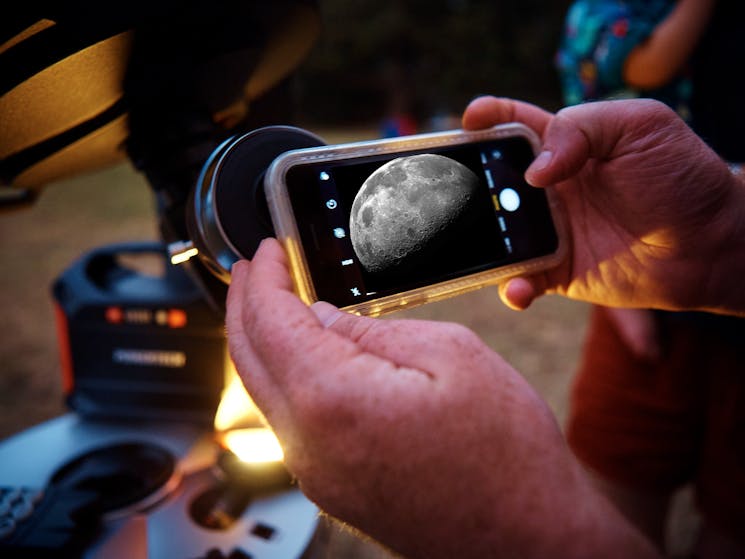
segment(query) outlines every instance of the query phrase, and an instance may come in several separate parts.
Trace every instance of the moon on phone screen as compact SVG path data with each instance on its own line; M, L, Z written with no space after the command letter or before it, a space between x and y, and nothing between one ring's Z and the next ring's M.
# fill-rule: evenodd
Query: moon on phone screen
M353 247L362 266L370 273L384 273L405 264L407 268L426 258L448 256L438 252L438 247L445 245L450 229L456 229L475 204L480 181L475 173L463 164L450 158L434 154L421 154L394 159L386 163L372 173L364 182L353 202L350 218L350 235Z

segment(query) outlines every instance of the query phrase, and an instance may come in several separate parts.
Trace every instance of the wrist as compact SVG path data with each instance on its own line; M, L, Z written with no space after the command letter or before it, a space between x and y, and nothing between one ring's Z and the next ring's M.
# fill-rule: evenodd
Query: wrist
M655 559L659 557L653 546L616 508L613 504L598 491L583 468L567 450L565 464L555 463L551 471L546 471L536 482L536 494L540 496L537 503L531 503L531 498L520 500L528 506L521 507L515 503L508 507L512 523L507 533L502 533L494 549L510 550L515 557L531 558L560 557L570 559L580 559L602 557L608 559ZM558 478L562 481L561 485L550 484ZM496 525L504 523L497 520Z
M536 462L529 467L521 467L512 488L503 488L496 500L495 519L486 523L492 526L496 540L491 553L480 553L472 556L492 556L495 550L501 550L504 554L530 558L559 557L577 559L603 557L608 559L647 558L658 558L653 545L598 491L585 470L562 440L554 440L552 444L541 444L544 460Z
M564 511L565 526L551 542L554 547L542 550L536 557L568 557L577 558L604 557L608 559L645 558L658 558L659 556L651 542L622 515L618 510L606 497L602 495L590 480L584 468L575 460L575 481L573 492L566 486L563 492L564 502L557 498L554 516L560 511ZM551 522L548 517L545 522ZM573 517L571 521L566 520Z

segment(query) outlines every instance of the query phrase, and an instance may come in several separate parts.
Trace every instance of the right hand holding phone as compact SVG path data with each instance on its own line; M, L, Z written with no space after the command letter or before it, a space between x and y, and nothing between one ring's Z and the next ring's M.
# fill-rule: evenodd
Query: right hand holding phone
M579 300L612 306L745 312L745 301L733 295L731 272L741 259L744 241L740 225L745 207L745 188L730 173L725 163L669 108L656 101L642 99L591 103L566 108L554 115L527 103L484 96L470 103L463 116L464 129L477 129L508 121L523 122L541 134L544 148L526 173L527 182L542 187L553 185L565 209L570 229L570 256L556 268L540 274L510 280L501 286L500 294L506 304L519 310L527 307L538 295L555 292Z

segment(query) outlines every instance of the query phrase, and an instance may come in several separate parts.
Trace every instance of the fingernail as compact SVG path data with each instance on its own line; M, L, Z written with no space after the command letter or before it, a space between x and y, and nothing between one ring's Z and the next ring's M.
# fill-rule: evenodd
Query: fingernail
M546 168L550 163L553 156L552 152L548 150L544 150L539 154L529 167L526 173L528 172L532 173L539 172Z
M329 327L340 318L343 314L338 308L326 302L320 301L312 304L310 308L314 313L324 327Z

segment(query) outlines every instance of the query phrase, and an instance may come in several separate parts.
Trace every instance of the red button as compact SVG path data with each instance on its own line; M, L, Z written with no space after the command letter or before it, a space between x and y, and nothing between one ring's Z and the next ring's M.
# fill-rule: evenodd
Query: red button
M168 323L169 327L174 328L181 328L186 326L187 322L187 315L185 311L178 309L170 309L168 312Z

